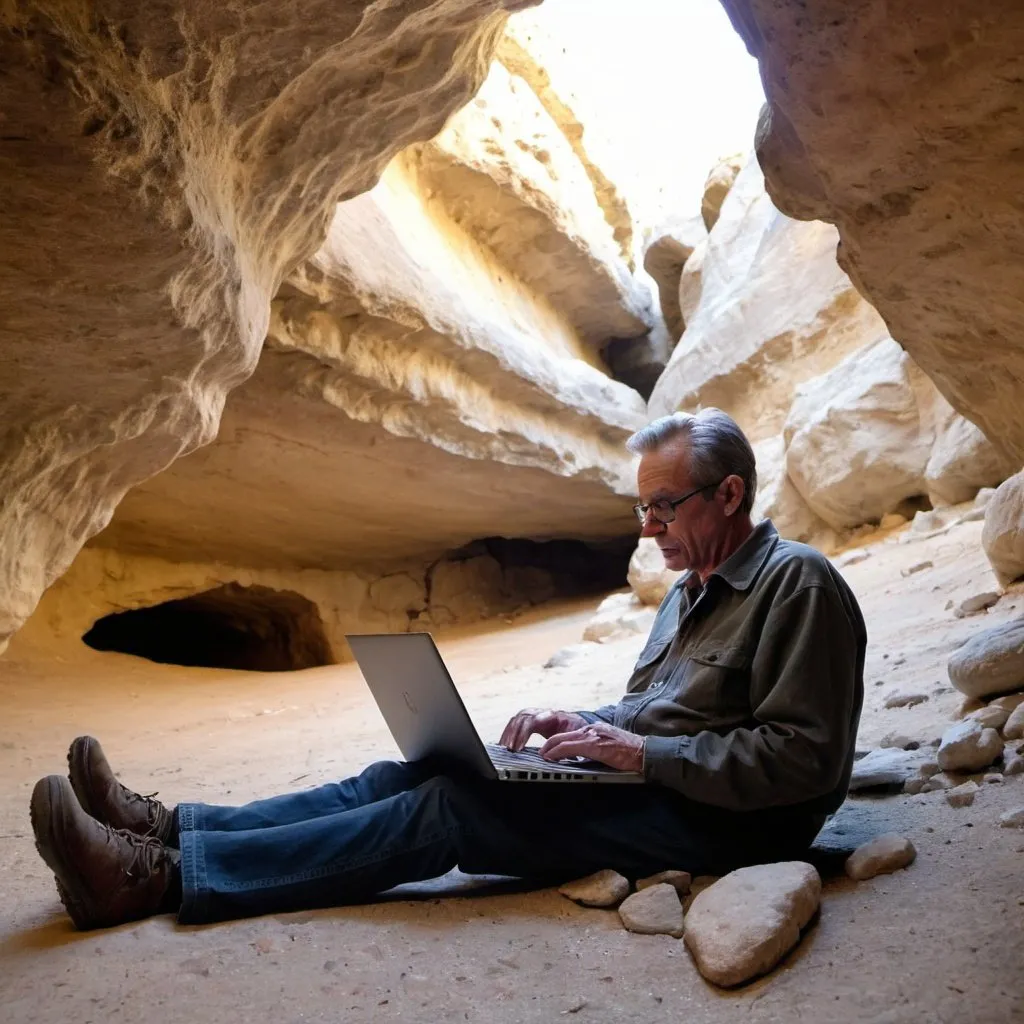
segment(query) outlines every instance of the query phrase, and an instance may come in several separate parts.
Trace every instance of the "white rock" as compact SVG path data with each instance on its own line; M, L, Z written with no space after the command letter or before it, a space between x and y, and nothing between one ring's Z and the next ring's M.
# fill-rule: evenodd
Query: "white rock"
M995 592L983 592L969 597L960 602L954 613L956 617L961 618L977 613L995 605L1000 598L1000 594Z
M744 154L735 154L718 161L711 170L705 182L701 206L701 215L707 231L711 231L719 219L721 208L739 173L744 164Z
M1000 827L1009 828L1024 829L1024 807L1020 807L1006 812L1000 816Z
M1001 583L1005 585L1024 574L1024 470L1003 482L986 506L984 527L982 533L982 544L990 563Z
M1004 775L998 772L993 772L984 775L983 780L984 783L990 785L999 785L1004 784L1005 780Z
M897 731L892 731L884 735L880 741L880 747L885 748L898 748L904 750L916 750L920 748L921 744L919 740L901 732Z
M677 938L682 937L684 930L684 918L679 893L673 885L666 883L659 883L647 887L627 897L619 907L618 911L624 927L630 931L643 934L667 934Z
M973 781L968 781L955 787L945 793L946 802L952 807L957 808L967 807L973 804L979 788L978 784Z
M784 862L743 868L732 872L702 892L693 900L686 917L685 941L702 975L719 986L737 986L768 971L798 943L801 931L813 917L820 903L822 881L813 866L802 862Z
M975 496L973 503L973 507L977 509L985 509L996 492L996 487L982 487Z
M790 481L786 471L785 440L780 433L753 443L758 479L757 491L752 516L755 522L769 517L782 537L811 544L826 552L834 549L838 537L825 522L813 512ZM836 564L841 567L852 563L847 555L840 558ZM868 552L861 552L867 558Z
M629 584L639 601L646 605L659 606L672 585L682 573L665 568L663 555L653 538L641 538L630 562L627 577Z
M1015 708L1010 714L1002 730L1004 739L1013 740L1024 737L1024 702Z
M610 869L604 869L584 878L567 883L559 887L559 893L576 902L586 906L599 907L615 907L630 893L630 882L620 874Z
M635 635L648 633L654 621L655 610L642 604L633 594L612 594L602 601L593 617L584 629L583 642L602 643L619 640Z
M965 719L947 729L942 738L936 759L943 771L959 771L968 772L979 771L991 765L1002 753L1003 743L996 729L984 728L976 721Z
M893 872L906 867L913 862L916 856L916 849L909 839L893 833L886 833L875 838L859 847L850 855L845 864L846 874L852 879L858 881L866 880L881 874Z
M566 667L577 663L591 651L595 649L591 642L583 642L569 645L558 650L545 662L543 668L548 669Z
M835 559L835 563L838 568L844 568L861 563L871 557L871 552L864 549L853 549L842 554Z
M657 884L671 884L681 895L689 892L692 882L690 873L682 870L665 870L636 881L636 889L639 891Z
M951 655L948 662L948 676L958 690L970 697L981 698L996 694L1002 694L1024 687L1024 617L982 631L976 634Z
M933 562L930 560L925 560L911 566L906 569L901 571L901 576L908 577L933 567Z

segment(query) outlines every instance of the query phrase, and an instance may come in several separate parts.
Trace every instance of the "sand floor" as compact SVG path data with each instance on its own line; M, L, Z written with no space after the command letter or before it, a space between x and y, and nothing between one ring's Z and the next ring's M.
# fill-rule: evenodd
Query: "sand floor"
M124 656L43 645L25 635L16 639L0 668L0 1022L269 1021L468 1021L472 1022L653 1021L974 1022L1024 1021L1024 832L997 828L1000 812L1024 804L1024 775L984 787L972 808L953 810L940 794L851 799L825 832L822 845L842 848L880 831L899 830L913 839L920 856L909 870L857 885L829 871L820 916L795 952L769 977L733 993L722 993L702 981L680 941L623 932L614 912L580 909L551 890L438 898L456 879L371 906L275 916L200 928L182 928L167 916L103 932L77 934L62 914L49 874L33 848L27 813L28 794L39 775L63 771L66 745L78 732L99 735L125 783L164 798L238 802L332 779L397 752L356 669L349 665L292 674L254 674L171 668ZM980 523L970 523L930 539L901 544L908 530L872 539L867 559L843 570L862 600L870 636L861 747L895 730L925 741L938 736L964 706L945 675L947 653L973 632L1022 613L1024 594L1011 590L988 613L957 620L946 604L995 587L980 548ZM595 602L544 609L443 641L442 648L484 738L495 738L509 715L525 704L587 708L616 698L639 647L640 637L598 647L565 669L541 668L552 652L578 640ZM884 699L895 690L928 695L917 707L885 710ZM925 559L934 566L905 577L902 572Z

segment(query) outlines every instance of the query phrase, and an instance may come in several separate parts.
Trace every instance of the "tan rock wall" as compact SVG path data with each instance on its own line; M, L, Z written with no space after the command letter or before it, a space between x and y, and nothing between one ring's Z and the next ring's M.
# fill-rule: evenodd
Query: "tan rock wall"
M1018 198L1024 190L1024 163L1020 161L1021 81L1024 49L1024 8L1015 0L893 6L866 0L828 0L810 5L792 0L723 0L723 5L759 63L769 102L758 128L757 149L773 200L789 216L835 222L842 240L840 260L859 289L879 311L889 329L952 404L1019 463L1024 457L1024 420L1020 415L1024 357L1019 269L1024 249Z
M44 588L68 565L84 541L101 529L124 492L214 436L226 394L254 370L266 329L271 298L283 277L320 242L337 198L362 193L401 146L433 136L483 81L487 61L513 0L414 0L398 8L354 0L224 8L194 3L130 6L105 1L84 5L16 0L0 13L0 44L5 144L5 215L0 225L0 247L8 271L0 284L3 420L0 460L0 646L27 616Z

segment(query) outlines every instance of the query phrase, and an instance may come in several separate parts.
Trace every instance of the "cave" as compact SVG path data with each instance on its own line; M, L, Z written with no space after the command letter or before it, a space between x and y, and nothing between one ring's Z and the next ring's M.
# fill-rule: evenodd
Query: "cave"
M81 639L92 649L129 654L163 664L267 672L293 671L336 663L318 608L312 601L295 592L231 583L204 592L143 608L110 614L96 621Z

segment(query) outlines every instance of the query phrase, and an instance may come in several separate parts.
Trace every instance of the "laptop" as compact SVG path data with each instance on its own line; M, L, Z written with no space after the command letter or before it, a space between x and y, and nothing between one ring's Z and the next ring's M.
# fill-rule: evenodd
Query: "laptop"
M516 753L497 745L485 745L477 732L430 633L346 635L346 637L364 677L401 752L408 762L432 756L457 762L490 779L513 782L579 783L644 783L642 773L621 771L588 759L554 762L543 759L535 746Z

